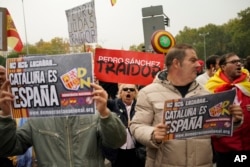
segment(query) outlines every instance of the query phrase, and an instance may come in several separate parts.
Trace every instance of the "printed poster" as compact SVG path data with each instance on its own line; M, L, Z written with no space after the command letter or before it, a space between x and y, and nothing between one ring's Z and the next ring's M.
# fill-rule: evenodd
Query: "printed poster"
M170 130L168 131L165 140L173 139L177 139L188 138L197 136L210 135L215 135L232 136L233 130L233 124L232 117L229 112L228 108L234 101L236 92L235 90L225 91L225 92L196 97L178 99L168 100L165 102L164 109L163 121L170 126Z
M35 56L15 58L8 58L6 62L7 75L11 85L11 92L15 95L12 113L13 118L32 117L38 117L61 116L72 115L95 114L95 105L91 96L93 89L90 85L93 81L92 55L89 53L84 53L82 54L63 55L43 56Z

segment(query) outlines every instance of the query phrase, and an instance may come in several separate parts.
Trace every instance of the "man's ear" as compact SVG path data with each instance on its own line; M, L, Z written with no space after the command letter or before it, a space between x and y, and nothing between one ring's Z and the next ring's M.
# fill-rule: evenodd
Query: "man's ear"
M175 58L174 60L173 58L172 66L176 68L179 66L180 66L180 61L179 60Z
M220 68L223 72L224 71L225 65L221 65Z

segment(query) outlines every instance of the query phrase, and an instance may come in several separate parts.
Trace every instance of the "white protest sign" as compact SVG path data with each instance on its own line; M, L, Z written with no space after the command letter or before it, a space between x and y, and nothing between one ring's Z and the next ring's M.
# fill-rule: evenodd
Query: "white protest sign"
M66 15L68 23L68 28L70 44L72 46L76 46L81 45L87 43L96 43L97 41L97 31L96 18L94 1L92 1L68 10L66 10Z

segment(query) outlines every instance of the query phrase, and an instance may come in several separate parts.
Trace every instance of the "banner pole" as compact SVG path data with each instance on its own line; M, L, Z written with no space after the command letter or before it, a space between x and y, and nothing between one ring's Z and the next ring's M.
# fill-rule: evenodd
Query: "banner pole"
M24 5L23 0L22 1L23 15L24 21L25 35L26 40L25 38L26 42L26 51L27 53L25 54L29 55L28 41L27 36L26 25L25 14L24 9Z

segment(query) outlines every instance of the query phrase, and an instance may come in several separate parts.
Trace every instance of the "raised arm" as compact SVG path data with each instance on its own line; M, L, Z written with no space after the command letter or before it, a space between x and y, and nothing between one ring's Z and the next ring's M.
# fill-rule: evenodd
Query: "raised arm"
M10 83L9 81L5 81L1 87L0 90L0 107L1 109L0 116L4 117L12 115L11 114L11 107L14 97L10 91L9 86L10 88Z

